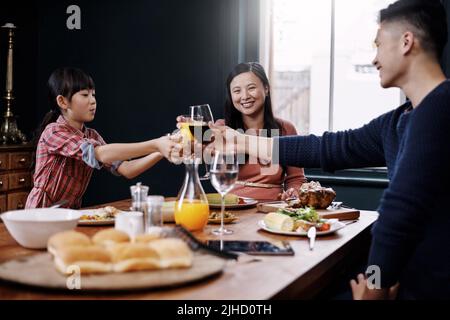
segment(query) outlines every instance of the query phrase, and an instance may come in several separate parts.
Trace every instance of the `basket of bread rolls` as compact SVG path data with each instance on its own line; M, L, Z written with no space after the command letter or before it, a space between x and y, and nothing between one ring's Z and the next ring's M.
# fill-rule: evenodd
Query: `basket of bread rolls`
M193 261L193 252L183 240L176 238L162 238L156 234L146 234L140 235L131 240L127 233L112 228L100 231L90 237L82 233L74 231L66 231L54 235L49 239L47 248L53 257L54 266L61 274L69 274L72 266L78 266L81 274L123 273L136 271L169 269L174 268L191 268Z

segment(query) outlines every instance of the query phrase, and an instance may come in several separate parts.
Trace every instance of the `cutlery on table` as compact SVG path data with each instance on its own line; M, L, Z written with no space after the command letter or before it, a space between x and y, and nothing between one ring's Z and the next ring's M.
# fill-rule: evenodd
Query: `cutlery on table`
M343 204L343 202L332 202L332 203L329 207L330 209L334 210L343 209L341 208L348 209L355 209L351 207Z
M313 225L313 227L309 228L307 235L309 239L309 247L311 251L313 250L315 242L316 234L316 229Z

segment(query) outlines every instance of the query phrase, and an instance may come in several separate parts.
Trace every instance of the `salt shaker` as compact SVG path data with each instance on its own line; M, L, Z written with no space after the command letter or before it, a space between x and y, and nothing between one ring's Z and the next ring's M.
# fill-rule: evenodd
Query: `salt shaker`
M164 198L163 196L152 195L147 197L148 219L149 219L147 225L148 226L152 226L161 227L163 226L162 209Z
M143 213L143 221L144 231L145 233L148 227L147 223L148 219L148 214L147 199L149 188L148 186L143 185L140 182L130 187L132 199L131 210L134 211L138 211Z

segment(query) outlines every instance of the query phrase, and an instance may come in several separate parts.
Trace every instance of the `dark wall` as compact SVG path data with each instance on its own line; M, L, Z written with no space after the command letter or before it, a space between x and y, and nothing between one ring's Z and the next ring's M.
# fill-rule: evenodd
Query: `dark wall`
M249 25L239 27L239 10L246 1L238 0L132 0L94 1L80 0L75 3L81 8L81 30L69 30L66 26L67 15L66 10L74 1L41 0L31 1L18 0L9 4L3 1L0 5L0 23L15 22L18 26L15 60L15 93L18 98L14 111L22 116L18 124L29 136L49 108L47 97L46 82L53 69L62 66L73 66L81 68L92 75L96 84L98 108L95 121L87 125L96 129L107 142L133 142L155 138L174 130L176 115L188 113L188 106L196 104L209 103L216 118L222 117L222 108L225 92L224 84L227 74L239 60L239 52L247 52L245 59L255 51L239 49L239 30ZM129 186L139 181L150 186L151 194L176 195L183 181L184 167L171 165L164 160L137 179L131 181L113 176L106 172L95 172L84 199L85 206L129 197ZM0 45L2 66L5 60L4 48ZM4 76L0 76L1 84L4 88ZM257 9L248 13L257 15ZM257 60L257 56L251 56L252 60Z
M175 130L175 116L188 113L188 106L203 103L209 103L216 117L221 117L224 98L224 81L228 72L238 61L238 2L226 0L215 1L203 0L178 1L168 0L98 1L78 1L82 14L82 28L79 32L66 29L66 9L73 1L41 1L39 7L39 99L38 114L43 115L48 109L43 93L45 82L53 68L64 65L77 66L91 73L96 83L98 106L98 112L92 126L109 142L130 142L151 139ZM140 181L149 186L151 194L176 195L182 183L184 169L162 161L157 166L133 181L115 177L106 172L95 172L85 197L86 205L129 197L129 185Z

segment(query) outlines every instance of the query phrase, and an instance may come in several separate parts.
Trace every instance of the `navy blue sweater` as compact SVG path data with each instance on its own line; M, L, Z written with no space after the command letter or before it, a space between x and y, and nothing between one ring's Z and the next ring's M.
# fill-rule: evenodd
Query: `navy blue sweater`
M332 172L338 169L387 166L390 182L382 197L378 210L380 215L372 230L372 243L368 265L380 266L382 287L389 287L398 281L401 283L399 297L410 299L443 298L450 299L450 201L450 103L450 79L441 84L426 96L417 108L412 109L409 102L404 105L373 120L362 128L334 133L325 133L321 138L313 135L281 137L275 140L274 151L279 148L280 164L292 166L321 168L326 171Z

